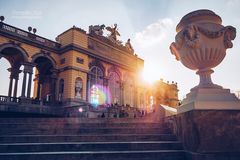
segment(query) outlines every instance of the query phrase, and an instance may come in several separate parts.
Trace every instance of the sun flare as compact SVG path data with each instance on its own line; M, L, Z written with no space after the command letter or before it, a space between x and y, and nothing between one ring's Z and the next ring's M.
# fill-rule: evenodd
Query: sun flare
M160 79L159 74L157 74L156 68L152 66L147 65L145 66L144 67L144 68L142 72L142 76L144 80L145 81L150 84L152 84L158 80Z

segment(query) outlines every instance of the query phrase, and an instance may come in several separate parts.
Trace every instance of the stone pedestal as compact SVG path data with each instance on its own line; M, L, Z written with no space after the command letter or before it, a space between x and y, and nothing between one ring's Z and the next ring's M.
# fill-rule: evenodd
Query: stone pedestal
M232 93L231 94L229 89L211 88L198 88L200 89L193 90L188 94L187 94L186 98L182 101L182 105L177 108L177 113L181 113L186 112L192 110L239 110L240 112L240 100L235 96L236 95Z
M184 16L176 28L177 34L174 41L170 47L172 54L186 67L197 72L200 78L199 84L195 87L191 89L191 91L182 102L182 105L177 108L177 115L170 117L166 120L182 142L183 142L185 150L189 153L189 159L197 160L201 160L205 159L210 160L229 159L234 160L240 159L240 100L227 89L213 83L211 77L214 68L221 63L226 55L226 50L233 47L232 40L234 40L236 36L236 29L231 26L223 26L221 17L209 10L197 10Z
M240 156L240 137L239 139L240 131L240 110L235 110L193 110L185 112L169 117L165 120L176 135L178 136L179 140L183 142L184 148L187 152L190 160L199 160L208 159L212 160L227 159L232 159L237 160Z

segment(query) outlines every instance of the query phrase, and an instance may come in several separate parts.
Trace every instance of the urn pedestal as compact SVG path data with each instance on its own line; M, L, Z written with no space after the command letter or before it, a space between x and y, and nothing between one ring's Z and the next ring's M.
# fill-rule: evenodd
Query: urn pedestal
M173 55L186 67L192 70L196 70L200 78L200 81L198 85L191 89L191 91L182 102L181 106L179 106L177 110L179 114L180 113L185 112L196 109L210 109L219 110L225 109L236 110L234 109L240 110L240 102L234 94L230 93L230 89L223 89L223 87L213 83L211 79L211 75L214 71L213 72L213 68L220 64L226 55L226 49L234 47L231 41L235 39L236 33L236 29L231 26L222 27L222 21L220 17L213 12L209 10L199 10L190 13L184 16L179 23L176 28L177 34L175 38L175 42L171 43L170 49Z

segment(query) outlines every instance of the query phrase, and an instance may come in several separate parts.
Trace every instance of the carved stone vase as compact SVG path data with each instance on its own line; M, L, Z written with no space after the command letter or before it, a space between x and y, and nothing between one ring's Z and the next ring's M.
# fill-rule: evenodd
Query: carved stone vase
M191 89L191 92L187 94L186 98L182 100L182 105L177 108L177 112L180 113L185 112L196 109L199 110L212 109L216 110L223 109L240 109L240 102L234 94L230 93L230 89L225 89L222 87L213 83L211 79L211 75L213 72L213 68L220 64L223 60L226 55L226 49L234 47L231 41L235 39L236 35L236 29L231 26L223 27L221 18L213 12L209 10L198 10L190 13L184 16L179 23L176 28L177 34L175 38L175 42L170 45L170 49L173 55L186 67L192 70L196 70L198 75L200 76L200 80L199 84L195 87Z
M212 68L213 68L220 64L224 58L226 54L226 49L234 47L231 40L234 40L236 35L236 30L233 26L229 26L223 27L221 18L213 12L209 10L198 10L190 13L184 16L179 23L176 28L177 34L175 38L175 42L171 43L170 49L173 55L175 55L176 59L180 61L185 66L190 69L198 71L196 72L200 77L200 84L191 90L202 88L221 88L221 87L212 83L211 76L213 72Z

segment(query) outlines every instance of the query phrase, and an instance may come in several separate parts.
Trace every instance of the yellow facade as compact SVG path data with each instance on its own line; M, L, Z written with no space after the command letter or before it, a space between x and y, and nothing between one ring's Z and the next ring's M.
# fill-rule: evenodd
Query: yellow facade
M56 43L47 39L6 24L1 22L0 51L4 57L10 60L8 53L13 47L16 53L12 56L17 60L12 63L12 67L18 68L23 64L26 75L31 76L33 67L36 68L34 83L33 99L45 100L60 101L71 106L72 102L101 103L97 105L117 103L121 105L128 105L144 109L147 104L152 91L151 87L147 87L142 81L140 74L144 66L144 61L137 56L134 52L123 45L113 41L107 37L88 33L81 29L74 26L61 34L56 39ZM23 97L31 98L28 92L31 83L25 80L26 85L22 84L25 90L21 93ZM174 94L176 100L176 87L169 86L161 92L170 92L166 95ZM175 107L175 104L168 104ZM12 92L8 94L12 97ZM98 97L105 98L100 100ZM162 104L160 102L154 102Z

